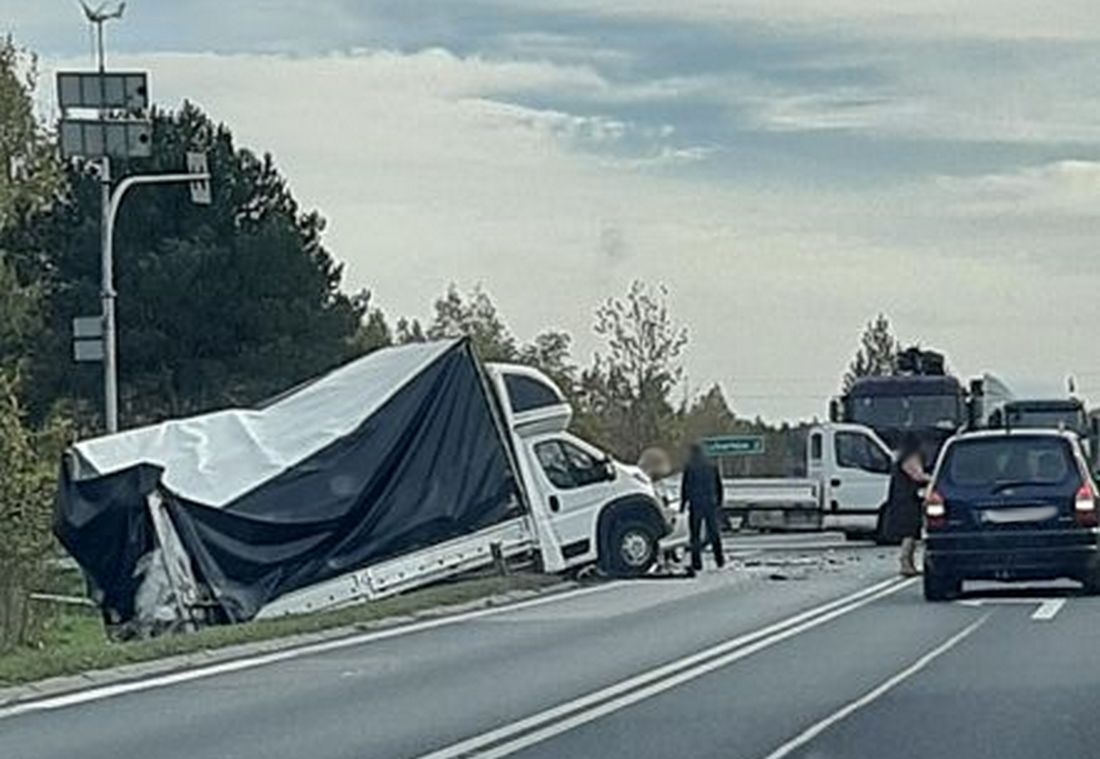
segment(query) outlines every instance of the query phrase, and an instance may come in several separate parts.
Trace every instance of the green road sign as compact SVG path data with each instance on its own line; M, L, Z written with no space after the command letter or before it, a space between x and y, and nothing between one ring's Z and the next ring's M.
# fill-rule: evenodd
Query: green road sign
M709 456L762 455L765 449L763 437L754 435L741 435L737 436L725 436L708 438L703 441L704 449Z

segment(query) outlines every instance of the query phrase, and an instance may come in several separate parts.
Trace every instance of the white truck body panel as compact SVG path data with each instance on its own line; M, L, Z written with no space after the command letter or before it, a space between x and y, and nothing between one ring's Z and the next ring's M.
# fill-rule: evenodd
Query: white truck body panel
M639 469L612 460L598 448L567 432L573 410L547 376L529 366L490 364L485 367L511 436L518 472L531 512L478 532L429 547L290 593L266 605L258 615L259 619L337 608L388 596L462 572L492 565L495 548L503 559L537 551L544 571L553 573L590 563L598 558L600 516L610 505L628 498L649 501L669 526L669 532L660 542L660 551L672 551L686 544L687 532L679 516L663 508L654 485ZM564 455L568 473L605 471L605 476L581 483L551 480L552 455ZM519 397L541 398L543 404L516 409L508 383Z
M536 544L526 516L492 526L476 533L423 549L287 594L264 606L257 615L258 619L335 609L385 597L462 572L489 565L494 560L493 545L498 545L502 558L510 558L531 552Z

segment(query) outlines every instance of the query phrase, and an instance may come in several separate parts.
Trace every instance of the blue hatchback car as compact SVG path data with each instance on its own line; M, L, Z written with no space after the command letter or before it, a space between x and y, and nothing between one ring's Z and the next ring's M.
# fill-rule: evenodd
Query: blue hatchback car
M961 435L950 440L942 451L925 499L924 597L930 601L945 600L960 593L963 581L973 579L1018 580L1069 578L1080 581L1088 594L1100 593L1100 530L1098 526L1097 491L1077 437L1067 432L1028 429L987 431Z

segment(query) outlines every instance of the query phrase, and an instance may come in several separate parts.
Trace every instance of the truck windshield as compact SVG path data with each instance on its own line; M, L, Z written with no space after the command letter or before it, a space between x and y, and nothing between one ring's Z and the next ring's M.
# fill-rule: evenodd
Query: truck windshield
M931 395L929 396L880 396L856 397L851 399L851 421L873 427L918 428L947 427L953 428L962 423L960 399L953 395Z
M1011 409L1007 410L1007 417L1010 427L1018 428L1062 429L1086 434L1088 430L1088 425L1084 414L1078 409L1069 408L1065 409Z

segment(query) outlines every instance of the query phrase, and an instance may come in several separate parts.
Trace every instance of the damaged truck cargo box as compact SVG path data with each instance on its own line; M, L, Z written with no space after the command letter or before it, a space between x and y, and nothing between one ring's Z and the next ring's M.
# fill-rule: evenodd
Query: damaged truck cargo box
M234 622L252 619L264 606L285 595L395 557L497 526L527 512L526 499L516 474L516 457L498 402L468 340L410 345L377 351L298 388L260 408L226 410L80 442L67 452L57 504L55 534L86 572L108 621L128 624L140 618L162 619L169 594L183 618L205 607L208 621ZM156 598L157 610L137 609L143 598ZM149 579L150 567L164 576ZM165 578L173 593L163 593Z

